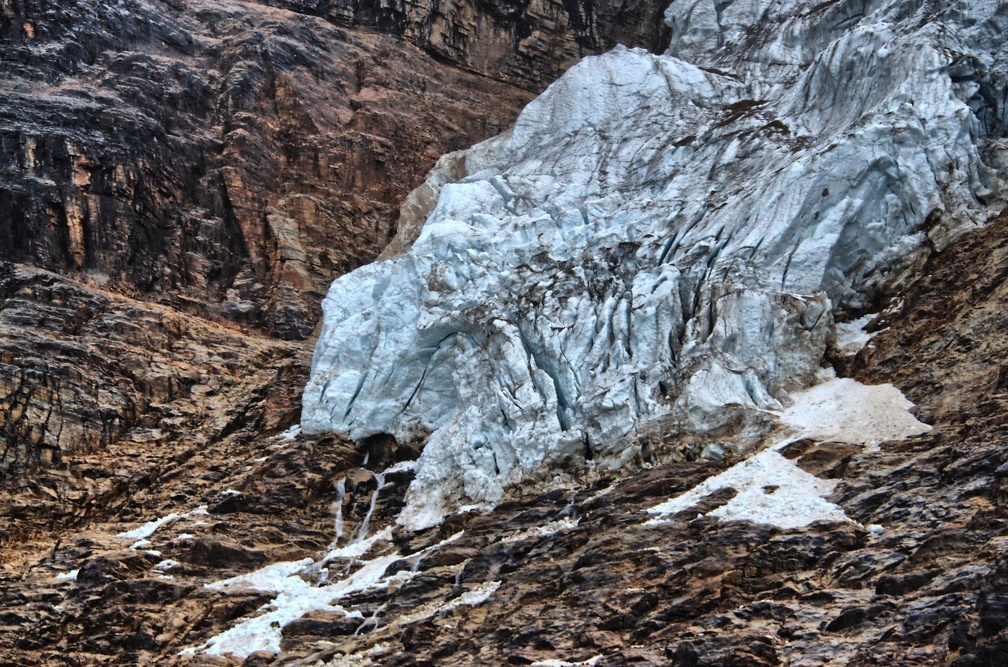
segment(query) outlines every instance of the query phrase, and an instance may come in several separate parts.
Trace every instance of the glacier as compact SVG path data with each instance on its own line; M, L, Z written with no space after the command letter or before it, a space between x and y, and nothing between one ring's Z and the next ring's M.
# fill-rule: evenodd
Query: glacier
M975 0L957 2L838 0L813 5L792 0L675 1L665 14L673 36L664 55L623 47L581 61L526 107L510 131L439 161L426 182L403 203L398 236L378 261L335 280L323 303L324 318L303 400L301 428L308 437L337 432L355 439L386 432L401 440L427 439L399 522L414 528L429 526L462 504L493 506L507 491L575 481L597 469L649 464L679 442L704 435L745 447L767 430L790 393L811 385L835 336L835 324L870 312L930 254L1005 206L1008 4Z

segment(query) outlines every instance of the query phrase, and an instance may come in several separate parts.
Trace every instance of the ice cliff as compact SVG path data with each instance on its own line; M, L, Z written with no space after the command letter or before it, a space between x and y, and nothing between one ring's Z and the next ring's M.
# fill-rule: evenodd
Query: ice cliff
M399 236L380 261L336 280L324 301L325 318L303 404L302 427L307 434L338 432L359 438L378 433L428 438L401 521L419 528L460 503L495 504L509 485L570 475L595 465L617 466L659 455L650 444L690 433L736 434L759 430L759 416L811 381L834 334L834 320L857 317L929 251L1004 206L1007 4L992 2L833 1L813 5L793 0L674 1L665 14L674 36L665 55L623 48L581 61L525 109L510 132L444 159L404 205Z

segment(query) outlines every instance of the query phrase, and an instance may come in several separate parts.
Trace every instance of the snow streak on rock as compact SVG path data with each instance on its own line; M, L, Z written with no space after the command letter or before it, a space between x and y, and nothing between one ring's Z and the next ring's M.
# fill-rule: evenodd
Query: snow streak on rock
M635 458L648 435L746 428L748 413L781 407L776 398L810 383L833 332L834 316L857 316L909 269L920 248L945 244L960 223L981 223L1000 206L1005 160L1005 7L978 0L957 3L847 0L816 4L785 0L739 0L729 3L675 1L666 14L675 36L665 56L624 48L582 61L527 107L511 132L443 160L404 210L397 254L335 281L324 303L325 319L304 401L302 427L308 435L337 431L358 438L382 432L405 438L429 436L401 522L417 527L432 523L458 503L494 504L509 485L563 475L585 463L619 466Z

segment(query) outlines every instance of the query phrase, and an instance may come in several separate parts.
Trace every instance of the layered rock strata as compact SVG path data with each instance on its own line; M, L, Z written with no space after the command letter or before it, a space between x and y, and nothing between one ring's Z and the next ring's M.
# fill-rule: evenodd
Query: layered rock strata
M0 89L0 120L4 160L0 192L4 258L76 276L201 315L217 315L289 340L307 338L319 315L318 301L331 278L372 259L394 233L396 205L440 154L507 127L524 96L514 88L443 66L403 42L372 32L348 32L314 17L248 4L130 2L125 5L76 2L50 9L27 2L5 7L2 31L5 76Z

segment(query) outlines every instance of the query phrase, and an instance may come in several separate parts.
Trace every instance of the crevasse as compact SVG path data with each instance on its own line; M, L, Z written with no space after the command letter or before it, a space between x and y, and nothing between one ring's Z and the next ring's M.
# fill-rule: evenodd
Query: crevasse
M511 131L441 160L425 184L404 203L399 236L380 261L335 280L323 304L324 321L303 403L302 429L307 435L336 432L359 438L378 433L428 438L400 521L415 528L429 525L461 503L494 504L511 485L564 477L590 465L621 466L637 458L646 439L716 431L741 437L760 428L759 414L810 382L834 333L834 320L856 316L906 275L917 259L1003 206L1005 160L1005 48L1008 8L998 2L840 1L816 5L786 0L676 1L665 14L674 36L664 56L623 48L581 61L524 110Z

